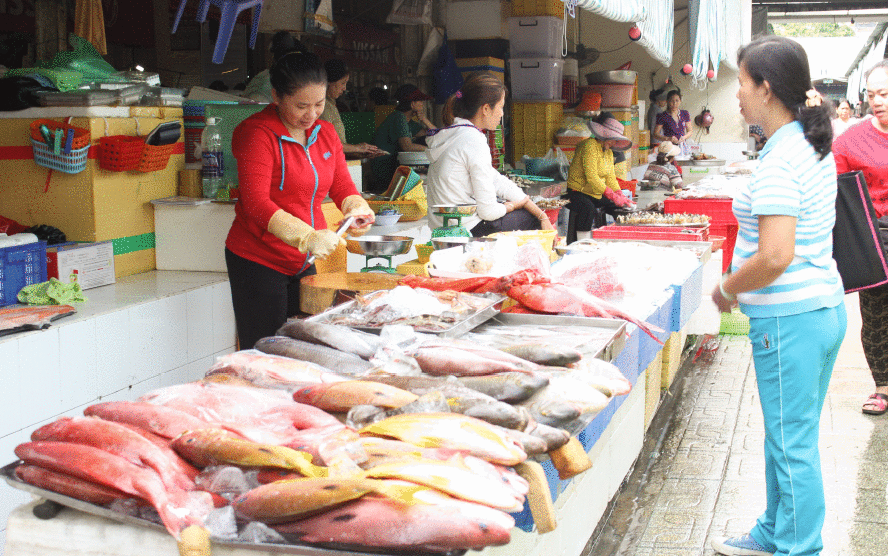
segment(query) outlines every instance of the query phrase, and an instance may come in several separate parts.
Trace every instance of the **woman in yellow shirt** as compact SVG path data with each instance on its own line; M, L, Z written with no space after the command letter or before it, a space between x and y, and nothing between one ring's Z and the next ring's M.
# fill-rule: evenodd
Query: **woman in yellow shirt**
M613 216L622 207L631 205L631 201L623 196L614 169L614 151L624 151L631 148L632 142L624 134L624 126L610 112L602 112L598 117L589 123L593 136L578 144L570 167L567 185L567 197L570 201L568 207L570 211L576 214L577 239L587 239L591 237L595 214L600 210Z

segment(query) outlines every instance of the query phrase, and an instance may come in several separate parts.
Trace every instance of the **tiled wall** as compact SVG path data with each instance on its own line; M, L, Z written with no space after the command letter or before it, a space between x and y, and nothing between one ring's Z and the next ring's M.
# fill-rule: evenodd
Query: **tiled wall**
M228 281L222 281L124 307L110 312L66 324L63 318L46 330L19 334L0 339L0 466L15 461L14 447L28 440L33 430L62 415L82 415L83 408L99 401L132 400L152 389L199 379L212 364L216 356L235 351L234 319ZM0 555L4 544L7 518L13 508L32 499L31 495L3 484L0 489Z

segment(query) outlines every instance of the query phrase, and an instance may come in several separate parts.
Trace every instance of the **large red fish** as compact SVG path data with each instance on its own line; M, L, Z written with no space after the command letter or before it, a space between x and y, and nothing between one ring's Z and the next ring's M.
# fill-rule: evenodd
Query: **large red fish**
M590 317L613 318L619 318L635 324L660 344L665 343L655 336L654 332L661 333L665 332L661 328L633 317L612 304L579 289L559 284L532 284L512 287L509 291L508 295L530 309L552 314L566 314Z
M23 464L16 467L15 472L16 476L23 481L35 486L97 505L106 505L118 499L129 498L130 495L120 490L58 472L49 470L38 466Z
M61 442L38 441L20 444L15 450L15 454L26 463L69 475L116 489L149 502L158 512L164 525L171 534L178 539L181 531L191 525L200 526L213 507L212 499L209 493L194 491L187 492L179 489L167 489L155 471L132 463L121 457L91 446Z
M35 441L54 441L81 444L95 447L124 458L136 465L141 465L155 470L168 488L178 488L184 490L193 490L195 486L193 480L182 471L183 465L187 465L181 459L168 445L163 449L143 436L123 425L114 422L92 417L76 418L63 417L34 431L30 438Z
M189 430L205 428L212 428L212 424L179 410L143 402L116 401L100 403L87 407L84 411L84 415L99 417L106 420L129 424L142 428L168 439L174 438Z
M370 494L335 509L305 520L273 526L281 533L297 535L302 541L312 543L337 543L376 547L421 550L442 552L457 549L468 549L508 544L515 519L505 513L479 504L454 499L433 490L423 490L413 497L423 499L420 503L404 504L394 500Z

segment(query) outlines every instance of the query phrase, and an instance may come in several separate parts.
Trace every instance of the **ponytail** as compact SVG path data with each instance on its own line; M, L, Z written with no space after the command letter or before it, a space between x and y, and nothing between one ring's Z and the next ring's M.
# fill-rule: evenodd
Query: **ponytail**
M450 95L444 105L443 110L442 116L443 122L445 127L453 125L455 117L454 114L454 106L456 102L461 99L456 95L460 92L458 90L457 93Z
M796 118L802 125L805 137L819 155L821 160L828 155L831 151L833 136L832 124L829 112L829 107L824 104L813 106L807 106L803 104L797 109Z
M494 106L507 95L507 90L503 82L490 72L474 72L468 76L461 89L449 97L444 107L443 118L445 126L452 125L455 117L466 119L472 119L484 105Z

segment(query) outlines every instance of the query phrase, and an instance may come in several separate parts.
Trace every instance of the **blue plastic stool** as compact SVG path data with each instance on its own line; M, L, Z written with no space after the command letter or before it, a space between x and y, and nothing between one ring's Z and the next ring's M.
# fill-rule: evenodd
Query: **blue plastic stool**
M210 4L214 4L220 8L221 12L220 24L212 59L213 63L219 64L223 62L234 26L239 15L245 9L253 8L250 42L250 48L254 48L257 36L263 0L200 0L196 22L203 23L206 19ZM172 33L176 32L186 4L187 0L181 0L179 5L172 29Z

